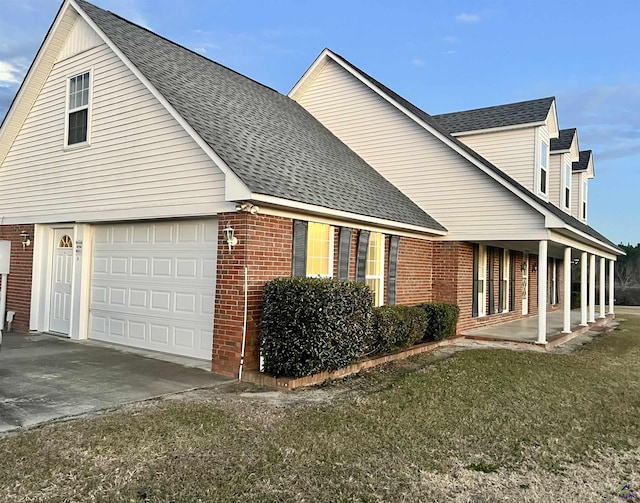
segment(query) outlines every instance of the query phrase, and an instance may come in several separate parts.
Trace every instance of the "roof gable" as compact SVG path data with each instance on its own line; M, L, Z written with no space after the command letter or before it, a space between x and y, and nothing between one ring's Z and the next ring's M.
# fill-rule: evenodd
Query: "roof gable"
M561 222L566 226L587 235L608 247L620 251L615 245L595 230L576 219L551 203L542 199L530 191L450 133L439 121L369 75L341 56L325 48L308 70L290 91L289 96L296 97L299 93L303 93L309 82L315 79L325 64L325 59L329 58L337 62L358 79L434 135L438 139L449 146L497 181L506 189L518 196L524 203L529 205L544 215L555 217L557 222ZM555 98L547 98L540 100L533 100L543 102L537 116L544 121L551 118L557 128L557 121L555 105Z
M550 148L551 152L568 151L570 150L575 138L576 134L576 129L574 128L567 129L561 130L560 129L558 138L552 138L550 142Z
M451 134L466 132L476 132L486 130L526 126L533 125L539 125L546 122L550 115L554 116L554 97L539 99L482 108L464 111L442 114L431 116Z
M586 171L589 178L595 178L595 172L592 151L591 150L579 151L579 160L572 163L572 172L582 172Z
M294 101L271 89L111 13L82 0L66 0L60 12L75 14L75 9L188 130L231 178L246 186L246 198L261 194L415 227L424 232L445 233L446 229L432 218L367 164ZM55 22L49 34L55 39L57 27ZM61 35L59 46L63 46L68 34Z

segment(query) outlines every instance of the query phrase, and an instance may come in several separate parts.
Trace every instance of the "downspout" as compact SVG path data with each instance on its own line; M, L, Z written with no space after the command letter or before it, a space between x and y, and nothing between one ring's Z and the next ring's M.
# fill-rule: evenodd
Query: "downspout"
M238 380L241 381L242 380L242 376L244 361L246 341L247 322L248 304L248 268L245 264L244 271L244 309L243 324L242 337L241 354L239 370L239 375Z

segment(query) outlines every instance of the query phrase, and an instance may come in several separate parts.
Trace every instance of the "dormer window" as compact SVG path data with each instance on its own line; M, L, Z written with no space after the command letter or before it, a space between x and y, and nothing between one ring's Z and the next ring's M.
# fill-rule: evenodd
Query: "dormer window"
M541 142L540 159L539 182L539 190L541 194L547 195L547 183L548 163L549 151L548 146L545 142Z
M89 142L90 118L90 72L86 72L70 78L68 82L68 95L67 106L66 129L65 133L66 139L66 146L78 145Z
M571 199L571 175L572 173L570 165L566 164L565 166L564 187L564 205L565 209L570 209Z

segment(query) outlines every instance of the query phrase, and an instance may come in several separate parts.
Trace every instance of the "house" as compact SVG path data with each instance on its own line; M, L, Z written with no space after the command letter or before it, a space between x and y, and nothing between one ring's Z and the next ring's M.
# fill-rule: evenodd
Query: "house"
M293 273L365 280L375 292L377 302L416 303L430 298L432 238L446 234L446 229L352 151L294 100L82 0L65 0L0 129L0 239L13 242L7 308L15 312L15 330L47 331L78 339L85 338L210 360L214 371L237 375L244 329L247 335L246 369L258 366L257 327L264 281Z
M595 288L595 260L599 260L603 285L607 260L609 282L618 248L583 222L536 192L541 139L548 153L572 162L572 194L575 182L593 163L580 164L573 145L550 152L549 138L560 139L553 98L536 107L536 117L520 129L534 128L523 136L529 162L519 179L509 163L465 142L499 130L464 136L464 131L449 131L443 120L437 121L330 50L325 49L288 97L83 0L64 1L0 129L0 240L12 241L7 309L15 311L14 329L90 339L209 360L213 371L236 376L246 341L245 368L255 369L260 361L257 331L261 309L261 290L266 280L289 275L326 276L367 282L377 304L455 301L461 308L459 332L540 312L541 334L544 334L545 312L556 304L567 312L571 261L580 258L583 269L582 288ZM581 297L585 324L595 320L595 295ZM605 317L604 288L601 288L600 316Z
M586 213L576 219L566 207L555 204L560 195L560 166L571 160L573 201L577 140L570 133L560 132L554 97L436 116L431 116L336 53L325 48L289 94L367 162L448 229L448 234L435 240L433 290L434 300L456 302L461 308L460 332L538 313L538 343L546 342L546 312L556 305L564 311L564 332L570 332L571 262L581 262L581 325L596 322L595 271L598 260L600 289L599 319L607 316L605 293L607 277L609 286L608 313L613 315L613 269L616 258L621 252L614 244L586 224Z

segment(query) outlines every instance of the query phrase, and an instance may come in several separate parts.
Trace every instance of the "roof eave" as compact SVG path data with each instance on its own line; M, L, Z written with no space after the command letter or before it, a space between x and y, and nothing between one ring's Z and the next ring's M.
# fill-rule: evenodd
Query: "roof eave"
M383 228L400 230L414 234L433 236L444 236L448 234L447 230L434 229L427 227L358 214L346 211L327 208L322 206L305 203L269 195L256 193L252 193L248 199L254 202L266 204L312 215L320 215L344 221L362 223Z

